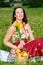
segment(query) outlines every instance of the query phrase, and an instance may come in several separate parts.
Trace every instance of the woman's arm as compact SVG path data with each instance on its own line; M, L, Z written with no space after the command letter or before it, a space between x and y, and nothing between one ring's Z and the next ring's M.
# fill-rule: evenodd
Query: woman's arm
M32 31L29 24L27 24L28 31L29 33L30 41L34 40L34 35L33 37Z
M15 46L10 42L9 41L13 33L14 33L16 29L16 28L12 26L14 25L11 25L7 32L3 41L4 41L4 45L8 46L10 48L17 49L17 47Z

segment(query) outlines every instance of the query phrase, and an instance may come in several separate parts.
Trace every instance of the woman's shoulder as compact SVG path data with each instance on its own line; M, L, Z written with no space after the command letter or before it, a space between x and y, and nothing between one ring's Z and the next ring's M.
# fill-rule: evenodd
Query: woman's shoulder
M12 24L11 24L8 29L14 31L16 30L16 27Z
M17 24L16 21L14 21L11 26L12 26L14 29Z
M24 27L27 29L28 29L29 25L29 23L26 23Z
M26 25L27 28L31 28L30 24L28 22Z
M28 29L26 30L31 29L30 24L28 23L26 23L24 27L26 28L24 29Z

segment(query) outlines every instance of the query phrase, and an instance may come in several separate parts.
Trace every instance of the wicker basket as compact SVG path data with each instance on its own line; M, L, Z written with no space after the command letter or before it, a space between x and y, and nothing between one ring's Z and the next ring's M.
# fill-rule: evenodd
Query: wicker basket
M15 55L12 55L12 59L13 57L17 63L20 63L20 65L25 64L26 64L26 63L28 59L28 55L27 51L18 49L17 48L16 53Z
M28 57L26 57L16 56L15 59L17 63L21 63L21 65L23 64L27 64L26 63L28 59Z

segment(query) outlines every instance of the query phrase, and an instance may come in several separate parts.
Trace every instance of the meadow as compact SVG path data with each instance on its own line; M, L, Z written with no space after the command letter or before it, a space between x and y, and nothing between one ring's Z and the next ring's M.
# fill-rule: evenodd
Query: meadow
M23 7L25 10L27 16L28 22L29 23L32 30L33 36L34 34L35 39L39 38L43 38L43 8L33 8ZM5 35L8 29L11 24L12 20L12 13L14 8L0 8L0 49L8 51L10 51L10 49L8 47L4 46L3 41ZM43 65L43 61L39 61L35 63L33 62L28 62L27 65ZM14 63L10 63L0 62L0 65L18 65L16 63L12 64Z

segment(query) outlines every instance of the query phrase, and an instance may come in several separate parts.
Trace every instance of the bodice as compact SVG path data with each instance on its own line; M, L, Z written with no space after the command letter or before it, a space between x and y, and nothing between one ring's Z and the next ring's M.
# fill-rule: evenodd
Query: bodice
M23 26L19 27L21 26L17 27L16 25L16 31L13 33L12 38L13 44L15 41L19 41L23 39L27 39L29 37L29 33L27 29L27 25L24 26L22 27ZM13 23L13 25L14 25L14 24Z

